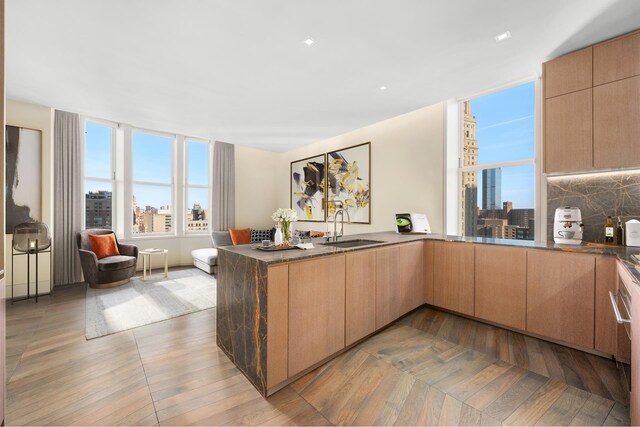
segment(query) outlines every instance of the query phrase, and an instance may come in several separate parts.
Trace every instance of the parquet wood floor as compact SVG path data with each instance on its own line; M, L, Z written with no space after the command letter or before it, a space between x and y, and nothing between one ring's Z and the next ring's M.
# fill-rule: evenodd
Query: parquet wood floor
M15 425L321 425L340 424L425 425L624 425L629 423L628 398L612 361L428 308L422 308L265 400L215 345L215 308L88 341L84 338L86 289L82 286L59 288L52 298L24 302L7 307L7 425Z

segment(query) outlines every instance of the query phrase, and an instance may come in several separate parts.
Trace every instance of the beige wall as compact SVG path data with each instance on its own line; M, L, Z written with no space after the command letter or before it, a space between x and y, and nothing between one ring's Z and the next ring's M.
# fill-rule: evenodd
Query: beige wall
M52 210L53 196L53 109L48 107L10 100L6 100L6 123L9 125L40 130L42 135L42 221L48 225L53 233L53 214ZM26 295L26 256L19 256L14 259L15 266L14 279L15 287L14 292L16 296ZM39 260L39 293L49 293L49 254L41 254ZM11 293L11 235L7 234L5 240L5 247L6 295L10 297ZM31 274L31 292L34 292L34 281L35 267L32 261Z
M368 225L353 224L344 227L347 233L393 230L393 214L397 212L427 212L434 233L443 231L443 175L445 124L445 104L437 104L285 153L275 153L236 145L236 227L271 228L274 224L270 217L277 207L289 207L289 165L291 161L365 142L371 141L371 157L372 223ZM7 101L7 124L37 129L43 131L43 220L52 226L53 173L53 108L13 101ZM161 247L170 249L168 259L171 266L192 264L191 250L211 246L210 237L187 236L180 238L153 238L130 241L140 248ZM16 264L16 288L16 296L26 291L26 266ZM49 292L48 259L43 257L41 265L41 292ZM7 291L10 296L10 255L11 235L6 240ZM326 224L296 222L295 229L326 229ZM154 265L160 266L160 259L154 258Z
M236 203L235 210L236 228L270 228L275 225L270 216L279 207L277 198L282 189L278 186L276 170L282 167L282 154L235 145L236 192Z
M398 212L424 212L428 216L433 232L438 233L443 232L443 213L445 125L445 105L440 103L399 116L282 154L276 182L278 202L278 207L289 207L290 182L289 178L290 162L334 150L370 141L371 145L371 225L352 224L345 227L345 233L355 233L393 230L394 224L394 214ZM322 223L298 222L293 225L295 229L319 229L324 231L328 225Z

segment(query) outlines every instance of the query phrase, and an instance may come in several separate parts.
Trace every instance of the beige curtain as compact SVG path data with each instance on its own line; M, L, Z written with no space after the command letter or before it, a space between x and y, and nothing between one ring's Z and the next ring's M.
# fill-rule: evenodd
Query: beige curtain
M80 120L78 114L55 110L54 126L54 228L53 232L54 238L53 254L54 272L54 285L77 283L82 281L81 266L75 239L75 234L82 229L82 157L82 138Z
M212 178L212 213L211 217L213 230L218 231L226 230L235 226L235 160L234 145L217 141L215 141L214 148Z

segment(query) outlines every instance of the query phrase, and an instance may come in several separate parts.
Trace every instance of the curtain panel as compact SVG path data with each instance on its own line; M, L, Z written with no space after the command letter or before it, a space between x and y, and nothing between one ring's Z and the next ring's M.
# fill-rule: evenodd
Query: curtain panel
M82 139L80 119L78 114L55 110L54 124L54 251L53 255L54 271L54 285L77 283L82 281L81 266L74 235L82 229Z
M235 226L235 158L234 145L217 141L214 144L212 179L212 212L211 217L213 230L220 231L226 230Z

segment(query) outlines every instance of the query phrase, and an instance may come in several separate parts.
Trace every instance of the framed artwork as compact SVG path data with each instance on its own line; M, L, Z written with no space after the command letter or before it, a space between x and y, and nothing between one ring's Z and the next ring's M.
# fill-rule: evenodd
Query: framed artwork
M370 142L362 144L327 153L327 216L329 220L333 220L333 214L340 203L335 203L338 201L342 202L340 206L347 210L352 223L371 224L371 171Z
M298 221L304 221L321 222L325 221L325 182L326 156L323 154L312 157L291 162L290 173L291 200L290 207L296 211L298 215Z
M11 126L6 126L6 157L5 161L6 179L6 223L5 230L6 234L12 234L15 226L20 223L27 222L41 221L42 177L41 157L42 147L41 131Z

